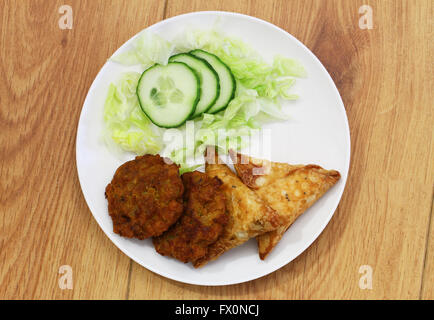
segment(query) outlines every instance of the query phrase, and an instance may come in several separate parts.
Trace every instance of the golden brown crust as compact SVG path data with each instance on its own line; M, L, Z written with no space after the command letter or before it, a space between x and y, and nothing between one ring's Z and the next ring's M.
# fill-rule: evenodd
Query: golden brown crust
M228 221L225 198L223 191L222 183L217 177L211 178L204 173L197 171L182 174L182 179L185 188L184 197L185 212L175 225L162 235L158 237L154 237L153 241L156 251L163 255L171 256L185 263L195 261L207 254L208 250L208 246L215 242L221 234Z
M174 164L168 164L158 155L137 156L134 160L126 162L117 169L111 182L106 188L105 195L108 201L108 210L113 222L113 232L125 237L143 239L161 234L177 221L183 210L182 196L184 189L179 173L179 167Z
M209 247L207 255L201 258L194 263L194 267L200 267L215 259L228 250L242 244L251 238L269 231L276 229L281 223L278 216L275 211L265 204L256 194L245 185L241 181L225 164L218 163L219 161L218 156L215 156L213 165L207 162L206 167L206 173L211 177L218 177L223 183L224 191L226 198L226 205L229 217L229 221L219 239Z
M238 175L245 185L253 189L258 189L267 185L273 182L277 179L287 176L289 172L297 168L302 167L302 165L292 165L284 163L274 162L267 160L259 159L247 156L230 150L230 155L234 165L234 167Z
M326 170L316 165L292 165L267 161L254 158L232 152L231 156L233 160L236 159L234 166L242 181L251 188L271 207L278 212L280 218L282 223L278 228L272 231L261 235L257 237L260 257L262 260L267 256L280 240L283 235L293 222L304 212L341 178L339 172L332 170ZM254 169L260 167L266 167L265 175L255 175Z
M287 177L279 179L265 187L257 190L258 195L280 214L281 219L285 221L280 227L275 230L257 237L259 249L260 258L264 259L281 239L283 235L296 219L303 213L340 179L340 173L333 170L329 171L315 165L309 165L294 170L289 173Z

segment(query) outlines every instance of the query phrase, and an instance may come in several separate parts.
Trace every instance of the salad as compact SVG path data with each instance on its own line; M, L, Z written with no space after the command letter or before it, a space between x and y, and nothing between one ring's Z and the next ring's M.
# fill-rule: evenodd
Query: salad
M197 155L202 155L207 145L217 146L220 152L227 153L229 149L240 150L245 146L246 138L258 132L264 123L275 120L285 120L289 117L282 109L281 102L285 100L297 100L298 96L290 91L297 78L306 76L306 71L302 65L293 59L279 55L269 63L247 44L241 40L214 29L208 30L195 30L184 31L170 42L153 32L145 31L136 38L130 50L114 56L110 60L127 66L140 65L143 72L126 72L114 83L110 84L104 106L105 141L111 146L140 155L147 154L162 154L181 166L181 172L194 170L200 165L192 165L191 159Z

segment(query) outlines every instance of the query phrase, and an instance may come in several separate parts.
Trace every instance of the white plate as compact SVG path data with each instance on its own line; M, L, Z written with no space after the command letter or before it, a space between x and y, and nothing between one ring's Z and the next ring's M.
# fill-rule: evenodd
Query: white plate
M78 127L76 147L76 159L79 178L84 197L95 219L106 234L116 246L132 259L146 268L165 277L186 283L202 285L224 285L240 283L264 276L284 266L304 251L320 234L331 218L341 198L346 182L350 159L350 139L348 123L343 103L336 87L326 70L317 58L299 41L283 30L265 21L245 15L225 12L196 12L178 16L159 22L148 29L170 39L187 25L210 27L218 17L222 19L224 32L241 38L261 53L265 59L271 59L276 53L297 59L304 65L308 73L308 78L298 80L294 91L302 97L296 102L288 103L285 109L291 116L291 120L272 124L267 127L272 129L271 160L290 163L318 164L327 169L336 169L343 175L340 181L293 224L280 242L264 262L258 258L256 242L252 239L243 245L227 252L218 259L199 269L195 269L190 265L162 256L155 252L151 240L140 241L123 238L113 233L104 192L106 185L110 182L117 167L134 156L127 154L122 160L110 153L101 140L103 106L109 83L117 79L118 75L129 68L108 61L99 72L89 91L82 110ZM133 37L116 52L120 52L130 45Z

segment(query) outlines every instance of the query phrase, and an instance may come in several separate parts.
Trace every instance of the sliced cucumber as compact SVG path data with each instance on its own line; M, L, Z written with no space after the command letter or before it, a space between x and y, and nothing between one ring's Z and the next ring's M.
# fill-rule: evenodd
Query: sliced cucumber
M194 113L200 96L200 81L198 76L195 71L184 63L180 62L170 62L165 66L156 64L144 71L137 85L137 93L140 105L143 111L150 119L155 124L160 127L171 128L180 126Z
M194 118L209 110L214 104L219 97L220 89L219 78L217 73L207 61L205 60L187 53L181 53L170 57L169 61L172 62L174 61L183 62L196 71L200 79L201 93L199 101L197 105L194 114L189 118Z
M217 73L219 78L220 88L220 94L218 98L214 104L206 113L215 113L222 110L227 107L230 101L234 98L236 89L236 84L235 79L229 67L225 64L216 56L203 50L198 49L190 52L190 54L203 59L207 61L214 69Z

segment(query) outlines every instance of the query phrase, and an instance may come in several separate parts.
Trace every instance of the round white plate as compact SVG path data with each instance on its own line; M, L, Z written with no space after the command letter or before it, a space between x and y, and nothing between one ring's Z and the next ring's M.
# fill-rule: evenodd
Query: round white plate
M227 252L218 259L199 269L195 269L190 265L157 254L150 239L142 241L123 238L113 233L112 222L107 209L107 202L104 196L105 187L111 180L116 169L124 162L133 158L132 153L120 158L109 151L101 139L103 106L109 84L117 79L121 72L131 69L112 62L107 62L100 71L89 90L82 110L78 127L76 146L76 157L79 180L86 201L95 219L106 234L116 246L132 259L146 268L165 277L186 283L202 285L226 285L240 283L258 278L277 270L291 261L304 251L320 234L331 218L341 198L346 182L350 159L350 138L348 122L344 106L336 86L326 70L317 58L299 41L283 30L265 21L249 16L226 12L195 12L174 17L160 22L147 29L170 40L186 26L211 27L218 17L220 24L226 33L243 39L270 61L276 53L299 60L305 67L308 73L308 78L298 80L294 90L301 98L295 102L288 102L284 110L291 115L291 120L273 123L267 126L271 131L271 160L296 164L318 164L325 168L338 170L342 176L341 180L294 223L265 261L261 261L258 256L256 241L252 239L243 245ZM130 45L133 37L122 46L116 53L122 52Z

